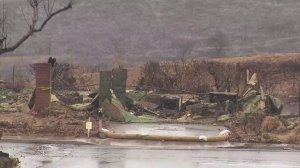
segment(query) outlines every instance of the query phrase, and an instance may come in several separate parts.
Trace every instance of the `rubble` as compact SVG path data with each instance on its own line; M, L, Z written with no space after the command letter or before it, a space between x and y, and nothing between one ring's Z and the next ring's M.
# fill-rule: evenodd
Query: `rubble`
M266 95L263 90L263 88L258 86L258 82L256 78L256 74L254 73L248 82L244 94L243 92L243 97L238 101L241 105L242 110L243 114L250 113L260 112L278 115L281 114L281 113L283 106L281 101L277 98L271 95Z
M201 103L191 104L193 105L188 105L186 108L186 110L192 112L190 113L194 115L198 114L196 115L207 116L215 116L215 115L219 109L217 108L219 107L217 103L207 103L199 102Z
M142 115L144 116L136 116L133 114L129 112L127 112L121 102L117 99L112 90L111 89L112 95L112 99L110 103L108 100L105 100L102 104L102 111L105 117L107 117L113 121L124 122L155 122L158 120L154 117L148 116Z
M19 159L15 158L12 158L8 156L10 155L1 151L0 152L0 168L16 168L18 167L20 162Z
M83 103L83 95L81 95L77 92L73 91L58 91L60 92L55 92L55 94L59 100L65 103L66 104L70 105L74 104L78 104Z
M141 107L141 110L147 113L150 113L160 117L165 118L173 116L177 116L181 114L181 101L179 96L174 95L154 94L149 94L145 96L140 100L140 101L136 103L136 105Z
M3 88L1 89L0 90L0 113L14 113L22 111L22 106L27 102L28 98L28 93L31 91L27 90L22 90L21 92L17 92L13 90L9 89L5 89Z
M223 122L228 120L232 118L232 116L228 114L224 115L222 115L217 118L218 123L219 122Z

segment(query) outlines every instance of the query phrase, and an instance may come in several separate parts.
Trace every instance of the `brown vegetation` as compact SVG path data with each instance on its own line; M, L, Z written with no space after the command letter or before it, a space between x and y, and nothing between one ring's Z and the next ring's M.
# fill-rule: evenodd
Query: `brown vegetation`
M186 91L193 92L208 92L213 90L220 91L226 91L241 92L241 87L239 86L244 84L246 79L246 72L247 68L251 73L257 73L260 84L264 89L266 93L281 96L289 96L291 95L296 96L297 90L298 89L296 84L300 75L300 54L287 54L283 55L259 55L248 57L235 57L218 59L185 61L155 62L148 62L143 67L139 84L145 87L175 90L178 92Z
M4 157L0 157L0 168L15 168L19 167L19 164L20 162L18 158Z
M266 132L281 132L287 129L285 127L284 125L280 120L278 117L272 116L267 116L267 118L266 116L261 124L261 131Z

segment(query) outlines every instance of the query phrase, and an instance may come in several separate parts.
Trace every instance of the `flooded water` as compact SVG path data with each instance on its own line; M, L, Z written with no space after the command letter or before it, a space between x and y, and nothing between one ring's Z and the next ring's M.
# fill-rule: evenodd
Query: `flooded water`
M70 145L48 144L31 144L9 143L1 143L1 147L3 151L8 152L13 156L19 158L21 162L21 168L101 168L105 167L112 168L169 168L194 168L198 167L213 168L233 168L237 167L250 168L291 168L300 167L300 151L293 151L275 150L271 151L257 150L227 149L219 148L206 148L193 150L181 149L183 150L160 149L154 149L146 147L142 148L131 148L133 147L121 148L112 146L94 145Z
M189 124L191 125L185 124L163 124L143 123L122 124L116 123L111 123L111 126L114 131L121 133L125 133L134 134L138 133L143 134L155 134L168 135L193 136L206 135L210 135L215 136L213 135L218 135L220 131L221 131L227 128L220 126L203 125Z
M228 142L210 143L198 143L150 141L101 139L94 138L88 139L66 139L60 140L48 138L31 138L19 137L21 140L12 141L4 137L0 145L2 151L10 153L11 156L20 158L21 164L21 168L184 168L194 168L198 167L213 168L287 168L293 168L300 167L300 151L284 148L279 148L282 150L264 150L261 148L243 149L243 144L233 144ZM219 127L195 125L161 124L132 124L128 125L116 124L112 124L113 129L118 132L137 133L173 134L180 135L215 135L225 128Z

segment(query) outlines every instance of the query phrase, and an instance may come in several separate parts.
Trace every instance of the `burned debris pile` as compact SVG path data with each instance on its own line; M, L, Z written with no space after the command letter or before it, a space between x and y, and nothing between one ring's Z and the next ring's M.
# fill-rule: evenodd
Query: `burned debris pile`
M48 111L45 115L60 113L53 111L56 107L63 106L69 110L64 110L60 109L60 111L78 111L73 113L86 111L86 115L102 116L106 117L113 121L126 122L160 122L174 120L174 122L190 122L209 118L211 123L227 120L234 116L243 114L244 115L260 111L273 114L279 114L282 109L282 105L278 99L272 96L264 94L262 88L257 86L256 74L254 74L245 87L243 95L239 96L238 93L228 92L217 92L186 94L172 94L157 92L157 91L126 89L127 69L117 68L110 71L101 71L100 76L100 81L99 90L94 92L88 92L68 91L64 90L52 92L52 94L46 90L47 86L37 86L37 89L41 88L40 92L44 92L50 96L50 101L48 107L43 111ZM34 115L36 111L36 90L35 88L29 102L29 107ZM10 102L0 104L3 109ZM5 94L7 97L0 97L1 99L5 98L9 100L9 94ZM8 106L10 110L21 111L18 109L12 108ZM20 99L21 97L16 96ZM26 102L26 97L24 102Z
M26 103L29 97L31 91L29 90L25 90L25 89L19 92L14 91L16 90L4 88L0 88L0 113L14 113L26 110L26 104L24 107L24 103Z
M0 168L16 168L18 167L20 162L19 159L10 157L8 153L5 153L0 151Z

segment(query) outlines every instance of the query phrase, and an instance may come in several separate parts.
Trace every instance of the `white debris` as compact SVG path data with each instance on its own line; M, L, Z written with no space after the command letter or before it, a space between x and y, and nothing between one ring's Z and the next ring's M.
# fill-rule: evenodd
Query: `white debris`
M106 132L110 132L108 129L102 128L101 131Z
M226 130L221 131L219 134L219 136L230 136L231 132L230 131L225 129Z
M201 140L207 141L207 137L203 135L200 135L199 138Z

